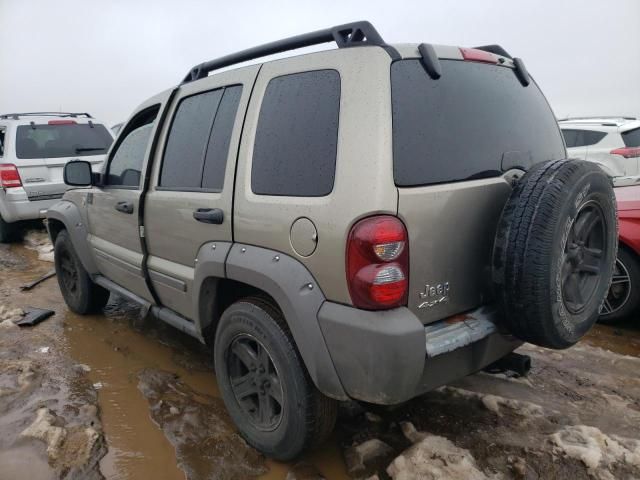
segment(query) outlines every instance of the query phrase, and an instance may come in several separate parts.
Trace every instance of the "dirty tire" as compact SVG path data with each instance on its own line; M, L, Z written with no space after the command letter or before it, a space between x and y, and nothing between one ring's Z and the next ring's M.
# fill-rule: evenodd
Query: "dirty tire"
M640 306L640 259L624 246L620 246L618 251L618 255L612 284L604 304L609 308L602 310L599 318L599 322L605 324L612 324L631 317L637 311Z
M11 242L15 240L17 235L17 227L16 223L7 223L0 215L0 243L7 243Z
M502 214L494 247L493 274L497 297L503 309L505 326L512 334L524 341L548 348L566 348L576 343L595 323L609 286L617 251L617 228L616 203L611 180L596 164L578 160L561 160L539 164L529 171L515 186Z
M66 230L62 230L56 238L54 248L54 259L57 279L61 292L66 303L73 312L83 315L100 311L107 303L110 295L108 290L92 282L76 253Z
M249 444L269 457L283 461L291 460L299 455L302 451L323 441L333 430L337 413L337 402L325 396L318 391L307 373L280 311L267 299L252 297L240 300L230 306L222 315L216 331L214 352L215 368L218 384L227 409L241 434ZM279 395L283 403L263 422L260 413L262 405L272 404ZM249 364L244 364L235 351L242 352ZM267 364L266 371L260 371L260 366ZM260 399L262 390L262 398L269 397L270 403ZM264 378L271 379L265 388Z

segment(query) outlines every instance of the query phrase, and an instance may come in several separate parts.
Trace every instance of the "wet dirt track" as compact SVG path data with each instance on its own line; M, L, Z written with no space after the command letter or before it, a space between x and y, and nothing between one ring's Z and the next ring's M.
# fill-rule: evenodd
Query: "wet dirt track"
M335 435L329 442L306 455L297 467L268 461L244 443L230 422L217 391L209 350L193 339L151 319L141 320L138 308L112 296L104 315L80 317L67 312L53 277L28 292L20 292L19 285L49 271L53 264L38 260L38 252L14 245L0 247L0 313L29 306L55 309L56 315L34 328L0 327L0 478L63 478L166 479L307 478L366 478L375 474L380 478L640 478L640 352L640 322L613 327L597 326L583 343L567 351L555 352L527 346L522 350L533 357L533 370L526 380L499 375L478 374L393 409L344 408Z

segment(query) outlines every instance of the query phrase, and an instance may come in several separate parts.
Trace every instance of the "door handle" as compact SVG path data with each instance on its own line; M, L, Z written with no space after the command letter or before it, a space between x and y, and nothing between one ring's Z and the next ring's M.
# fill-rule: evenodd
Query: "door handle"
M199 208L193 212L193 218L198 221L203 223L214 224L223 224L224 215L222 210L218 208Z
M128 214L132 214L134 210L134 207L132 202L121 201L116 203L115 208L117 211Z

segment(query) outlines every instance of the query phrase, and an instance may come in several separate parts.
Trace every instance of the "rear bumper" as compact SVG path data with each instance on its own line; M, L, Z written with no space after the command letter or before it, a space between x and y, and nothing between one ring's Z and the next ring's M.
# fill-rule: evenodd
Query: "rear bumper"
M425 326L406 308L377 312L366 311L325 301L318 314L319 323L336 370L345 391L351 398L377 404L396 404L476 372L520 346L522 342L512 337L499 333L495 325L499 317L495 310L484 307L467 314Z
M43 200L29 200L27 194L23 188L11 188L7 189L0 189L0 213L5 221L9 223L24 220L36 219L45 217L47 209L60 200L59 198L54 198Z

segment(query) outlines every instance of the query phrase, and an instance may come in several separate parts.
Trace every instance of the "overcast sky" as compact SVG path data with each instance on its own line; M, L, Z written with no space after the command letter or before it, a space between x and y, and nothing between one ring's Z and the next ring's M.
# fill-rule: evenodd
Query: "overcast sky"
M640 115L640 0L544 0L392 1L386 0L344 1L230 1L56 0L0 0L0 112L46 110L87 111L111 125L127 118L133 109L145 99L179 82L193 65L241 49L288 36L351 21L366 19L373 23L387 42L425 42L469 46L498 43L513 55L522 57L548 98L557 115Z

